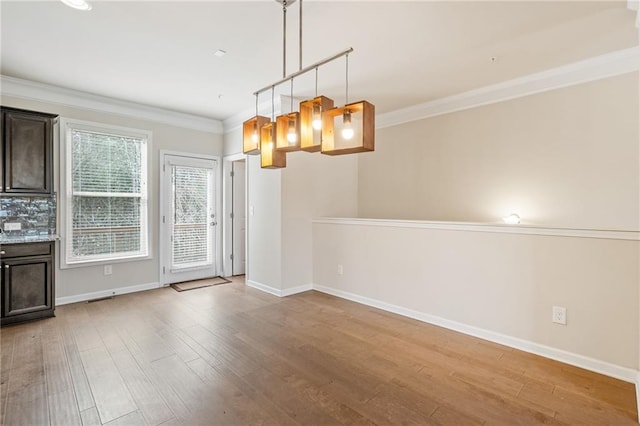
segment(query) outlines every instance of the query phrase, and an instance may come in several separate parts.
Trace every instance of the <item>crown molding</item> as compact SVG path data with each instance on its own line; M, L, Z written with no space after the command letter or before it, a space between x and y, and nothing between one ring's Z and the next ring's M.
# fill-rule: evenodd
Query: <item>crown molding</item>
M640 70L640 46L613 52L548 70L462 93L389 112L376 115L376 128L380 129L445 114L500 102L636 71ZM0 75L0 83L2 95L57 104L124 116L129 116L191 129L221 134L239 129L244 121L255 114L255 107L234 115L222 121L168 110L41 83ZM287 105L288 96L276 96L274 114L280 115L281 105ZM261 115L271 115L271 101L259 103L258 110ZM638 10L638 0L628 0L629 9ZM636 21L640 18L640 10Z
M634 47L613 52L541 72L532 74L470 91L382 114L376 115L376 128L380 129L445 114L491 104L589 82L640 70L640 47Z
M1 75L0 76L1 95L56 104L71 107L152 121L184 128L219 134L223 134L223 126L221 121L213 119L140 104L47 84Z

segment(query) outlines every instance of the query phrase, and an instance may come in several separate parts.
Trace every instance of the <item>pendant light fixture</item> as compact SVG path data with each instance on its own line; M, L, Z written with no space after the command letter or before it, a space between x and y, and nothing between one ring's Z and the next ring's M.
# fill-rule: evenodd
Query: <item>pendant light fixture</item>
M256 115L243 123L243 152L247 154L260 154L262 168L281 168L286 166L286 152L302 150L310 152L320 151L325 154L336 155L368 151L374 151L375 119L375 107L366 100L349 104L348 57L354 49L350 48L306 67L302 67L302 0L299 0L299 71L286 75L286 20L287 8L297 0L274 0L283 7L283 78L253 93L256 98ZM335 109L333 100L317 94L318 68L346 55L346 101L343 107ZM313 70L316 72L315 98L300 103L298 111L293 111L293 87L294 79ZM290 112L275 118L274 93L276 87L286 82L290 82ZM258 115L258 96L270 88L272 99L272 110L271 119Z
M315 69L315 97L310 100L304 101L300 103L301 143L301 149L308 152L315 152L320 151L322 138L322 112L334 108L334 100L324 96L318 96L318 66Z
M275 112L274 97L274 87L272 87L272 116L271 120L261 128L261 150L260 148L261 164L261 168L282 168L286 167L286 152L277 150L275 144L276 135L278 126L274 119Z
M301 147L300 140L300 113L293 110L293 78L290 81L290 106L291 112L281 115L276 118L277 128L278 130L276 140L276 149L280 151L290 152L293 151L299 151Z
M331 155L340 155L370 151L374 151L375 127L375 106L366 101L349 104L349 73L348 60L349 56L347 53L345 69L345 106L340 108L334 108L323 113L322 144L321 153Z
M260 153L261 128L271 121L268 117L258 115L258 93L255 96L255 107L256 115L243 123L243 152L246 154L256 155Z

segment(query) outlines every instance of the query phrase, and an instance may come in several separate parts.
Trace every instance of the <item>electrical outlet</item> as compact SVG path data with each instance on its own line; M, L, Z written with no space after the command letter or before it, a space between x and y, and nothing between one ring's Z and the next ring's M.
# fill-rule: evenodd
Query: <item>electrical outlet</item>
M338 264L337 267L337 274L339 275L343 275L343 266L342 264Z
M5 222L4 225L4 230L7 231L14 231L21 230L21 223L19 222L13 223Z
M104 275L111 275L112 273L112 265L105 265L104 268Z
M552 322L557 323L562 325L566 325L567 324L566 309L565 307L553 306L552 311Z

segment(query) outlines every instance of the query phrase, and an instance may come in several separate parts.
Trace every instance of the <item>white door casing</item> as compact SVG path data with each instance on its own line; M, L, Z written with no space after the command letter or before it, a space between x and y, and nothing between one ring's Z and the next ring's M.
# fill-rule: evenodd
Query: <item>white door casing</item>
M218 175L219 163L215 158L190 154L161 152L160 189L160 280L163 285L173 283L210 277L218 274L218 251L219 241L218 224L219 218L217 194L219 193Z
M233 247L232 251L233 259L233 275L240 275L245 274L246 262L246 211L245 176L246 164L244 160L239 160L232 163L233 174L232 177L233 186L232 193L232 203L233 207L232 216Z
M234 234L233 224L234 226L233 215L234 205L233 201L234 183L234 164L240 160L245 163L244 173L242 178L245 184L243 189L245 206L248 204L248 179L249 171L247 167L247 162L248 156L242 153L236 153L224 157L222 163L223 168L222 179L223 196L221 205L222 207L223 226L220 230L223 232L222 245L221 267L225 276L230 276L234 275L234 267L232 257L234 246L233 236ZM245 245L245 274L249 273L248 249L248 239L245 238L244 247ZM246 234L250 233L248 221L245 221L246 227ZM244 211L244 216L247 217L247 210Z

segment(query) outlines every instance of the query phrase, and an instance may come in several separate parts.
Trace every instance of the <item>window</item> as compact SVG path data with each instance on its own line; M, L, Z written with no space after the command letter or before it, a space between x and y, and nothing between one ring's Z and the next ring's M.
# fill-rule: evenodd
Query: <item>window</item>
M147 169L147 147L151 133L132 129L119 128L90 123L65 120L62 124L64 139L62 144L66 155L61 155L65 164L64 230L65 265L93 262L148 257Z

